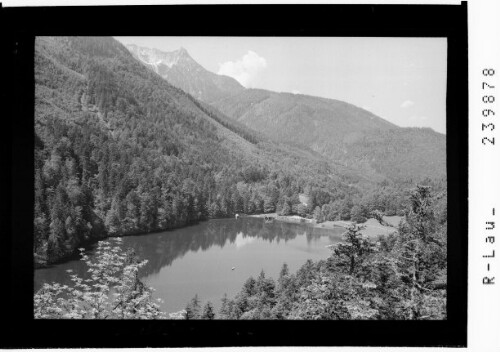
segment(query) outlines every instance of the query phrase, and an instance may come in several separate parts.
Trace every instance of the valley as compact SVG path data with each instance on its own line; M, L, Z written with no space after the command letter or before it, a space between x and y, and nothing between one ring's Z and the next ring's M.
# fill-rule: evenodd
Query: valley
M427 128L401 128L364 109L340 100L246 88L233 78L205 70L182 48L171 53L122 43L111 37L37 37L35 43L35 80L34 221L35 297L37 318L145 319L170 318L167 313L184 310L176 316L191 319L427 319L445 319L447 215L446 136ZM55 297L63 292L72 299L63 307L80 307L61 312ZM262 214L289 221L265 223ZM156 298L167 300L173 300L157 305ZM109 299L115 304L101 305ZM246 260L237 259L240 251ZM405 258L417 258L409 264Z
M446 155L445 136L428 128L401 128L364 109L342 101L299 94L273 92L268 90L244 88L233 78L209 72L196 62L185 49L168 53L153 49L132 45L127 47L135 58L147 66L151 68L170 83L215 108L225 115L256 131L261 133L278 142L295 145L312 150L332 161L357 170L372 180L382 181L388 179L395 181L410 180L418 182L426 178L446 178Z

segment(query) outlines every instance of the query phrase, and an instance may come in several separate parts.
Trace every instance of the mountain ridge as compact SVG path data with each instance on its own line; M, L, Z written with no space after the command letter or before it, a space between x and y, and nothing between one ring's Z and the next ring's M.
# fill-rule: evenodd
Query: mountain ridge
M242 85L234 79L228 76L220 75L208 71L195 61L189 54L186 49L182 48L169 52L162 51L157 49L128 44L126 47L134 57L175 86L190 94L197 99L208 102L216 100L231 93L244 89ZM185 78L189 75L189 79Z
M197 64L198 69L194 75L185 65L172 65L170 72L176 72L172 77L169 73L162 75L166 80L200 100L212 106L225 115L278 142L304 146L334 161L350 167L357 168L375 179L387 178L395 180L435 178L441 178L446 176L445 162L446 158L446 136L431 129L407 128L400 127L366 110L346 102L329 98L283 92L274 92L263 89L238 87L237 89L224 88L224 84L237 81L210 72ZM216 77L224 77L223 88L214 84ZM390 142L399 148L390 147Z
M363 188L373 189L377 184L354 169L333 162L306 148L278 143L243 125L173 85L135 59L126 48L112 38L90 37L37 37L35 43L35 166L34 243L35 263L40 266L71 256L79 245L111 235L117 236L158 231L184 226L211 218L232 216L236 213L267 213L271 212L311 214L318 207L330 202L344 202L344 214L349 214L354 200L359 203ZM380 209L395 212L399 203L386 198ZM302 208L298 194L307 193L312 199L307 208Z

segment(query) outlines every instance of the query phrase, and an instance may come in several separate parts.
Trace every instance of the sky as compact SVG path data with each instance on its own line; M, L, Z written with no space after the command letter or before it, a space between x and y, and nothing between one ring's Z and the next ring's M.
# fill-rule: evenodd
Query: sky
M131 43L164 51L172 51L184 47L193 59L210 71L231 76L248 88L260 88L278 92L285 92L310 95L341 100L365 109L401 127L429 127L438 132L446 133L446 103L447 43L446 38L387 38L335 37L115 37L124 44Z

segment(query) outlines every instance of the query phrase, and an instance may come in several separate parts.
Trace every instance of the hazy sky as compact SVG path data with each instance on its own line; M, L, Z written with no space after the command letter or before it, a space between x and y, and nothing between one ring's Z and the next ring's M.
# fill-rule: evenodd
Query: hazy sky
M210 71L231 76L247 87L268 89L273 91L298 93L342 100L366 109L391 122L403 127L413 126L430 127L439 132L446 133L446 93L447 47L446 38L358 38L254 37L116 37L123 43L156 48L165 51L173 51L183 46L197 62Z

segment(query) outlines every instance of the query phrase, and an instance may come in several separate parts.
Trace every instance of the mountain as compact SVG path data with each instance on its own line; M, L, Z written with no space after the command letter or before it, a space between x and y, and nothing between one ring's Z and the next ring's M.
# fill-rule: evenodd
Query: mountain
M324 150L316 151L302 140L284 142L248 127L249 122L227 109L234 116L228 116L213 105L200 100L170 83L133 56L121 43L109 37L37 37L35 43L34 255L37 266L52 263L72 255L82 244L108 236L117 236L166 230L187 225L211 218L230 217L237 213L266 213L277 212L282 215L296 214L323 220L362 218L377 210L389 215L401 213L406 192L414 185L410 182L394 182L384 176L384 170L370 173L359 167L365 158L369 167L373 157L381 158L378 162L383 169L397 163L402 174L419 164L414 156L403 161L388 160L387 153L405 158L411 154L407 145L400 144L401 133L407 133L405 138L420 142L423 155L430 153L437 142L425 144L435 136L429 130L427 135L418 130L397 128L369 113L340 102L335 102L337 111L359 112L359 121L346 119L344 132L366 122L366 116L373 117L353 140L342 140L342 146L351 143L352 164L326 156ZM183 51L169 58L173 68L191 60ZM331 101L301 96L304 101L323 102L326 107L333 106ZM275 101L291 95L279 94L266 100ZM260 91L241 89L248 95ZM289 116L274 107L279 116ZM320 116L318 106L312 116ZM288 106L292 103L285 99L282 104ZM279 123L289 126L286 118ZM386 134L376 134L372 131L381 131ZM305 205L300 199L309 199Z
M164 230L187 225L209 218L233 216L237 213L260 213L277 211L285 215L293 213L311 216L315 208L334 201L341 202L348 217L352 206L362 198L362 188L374 189L376 185L355 170L336 163L307 148L287 145L275 142L172 85L134 58L124 46L110 37L37 37L35 43L35 149L34 244L35 262L40 265L67 258L83 243L111 235L115 236ZM399 208L392 191L379 202L382 210ZM306 208L301 204L299 195L305 193L311 198ZM177 62L184 60L181 52Z
M245 88L231 77L215 74L205 69L194 60L191 57L184 48L171 52L165 52L152 48L140 47L131 43L127 48L133 56L157 73L173 85L190 94L197 99L207 102L211 102L222 98L230 94L241 91Z
M209 72L194 61L184 49L169 53L163 53L157 50L129 46L128 49L143 62L151 67L169 82L215 108L225 115L276 141L306 148L318 153L335 162L357 170L366 177L377 182L386 179L398 181L405 180L419 181L428 178L437 179L446 177L446 136L427 128L401 128L383 119L368 111L342 101L299 94L280 93L259 89L247 89L240 86L235 80Z
M367 177L376 179L387 178L394 180L412 179L416 181L428 178L441 178L446 176L446 137L428 128L401 128L365 110L348 103L336 100L298 94L280 93L254 89L246 90L211 103L216 108L246 125L279 141L304 145L324 156L365 173Z

